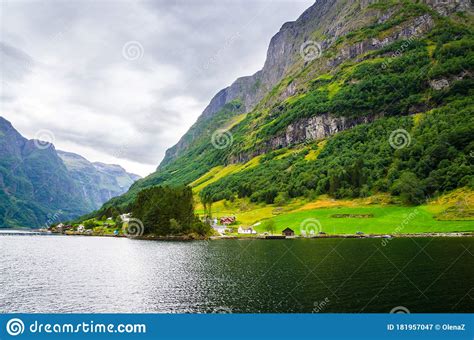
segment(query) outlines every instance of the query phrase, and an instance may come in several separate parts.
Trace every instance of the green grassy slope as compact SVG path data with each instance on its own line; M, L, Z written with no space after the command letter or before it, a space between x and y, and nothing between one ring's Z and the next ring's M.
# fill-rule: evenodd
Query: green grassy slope
M430 196L434 196L462 187L473 187L474 119L473 81L474 61L474 30L472 13L454 13L447 17L439 15L429 7L409 0L397 1L382 1L358 13L367 23L341 37L324 50L321 57L309 62L295 64L286 75L251 112L243 115L238 105L227 105L212 119L194 127L197 138L180 156L148 177L136 183L127 194L108 202L99 213L115 209L126 211L140 190L153 185L167 185L194 184L202 200L209 202L245 198L254 203L272 204L277 199L314 198L322 194L349 199L368 196L381 192L390 193L409 203L420 203ZM368 120L368 122L326 138L325 144L317 140L307 139L285 144L275 140L284 140L289 126L309 118L323 115L335 118ZM355 46L370 45L374 38L381 42L389 37L396 40L377 49L365 50L339 62L337 58ZM227 148L215 148L211 143L213 131L225 127L232 136L233 143ZM432 22L432 27L414 34L409 39L397 38L400 32L412 28L415 21ZM393 147L392 132L402 130L403 148ZM255 166L240 170L241 164L253 159L260 154ZM220 167L219 176L207 181L216 167ZM239 167L239 171L224 171L230 166ZM345 221L331 221L342 228ZM424 227L422 221L413 228ZM385 15L387 19L383 21L378 19ZM287 94L291 86L293 95ZM354 16L347 21L358 20Z
M347 208L335 208L317 209L290 213L279 216L273 218L275 222L275 233L279 233L288 226L294 230L296 234L300 234L302 230L312 230L324 232L328 234L354 234L359 231L370 234L422 233L431 232L451 232L474 231L474 220L468 221L439 221L434 219L434 215L427 206L410 207L396 206L371 206L369 207ZM263 233L265 229L263 224L255 229ZM351 215L356 217L336 217L338 215ZM373 215L373 217L357 217L359 215Z

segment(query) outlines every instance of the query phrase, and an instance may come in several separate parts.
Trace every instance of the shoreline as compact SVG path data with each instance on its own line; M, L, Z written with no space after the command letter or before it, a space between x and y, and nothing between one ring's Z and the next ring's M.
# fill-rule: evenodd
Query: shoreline
M271 235L265 236L256 236L252 237L244 236L235 236L231 235L227 236L213 236L209 238L217 240L220 239L246 239L250 240L257 239L261 240L284 239L332 239L336 238L371 239L388 239L399 238L422 237L474 237L474 232L450 232L448 233L415 233L393 234L366 234L362 235L348 234L329 234L320 236L320 235L310 237L294 236Z
M310 237L294 236L273 235L261 236L244 236L231 235L202 237L195 237L195 235L167 236L156 236L148 235L132 237L128 237L123 235L95 235L73 234L62 234L65 236L84 236L122 238L126 238L138 240L163 241L188 241L211 240L283 240L306 239L340 239L344 238L361 239L387 239L402 238L425 237L474 237L474 232L451 232L447 233L415 233L393 234L366 234L362 235L348 234L335 234L319 235Z
M99 237L120 238L126 238L140 240L163 241L186 241L209 240L282 240L305 239L340 239L344 238L361 239L383 239L406 238L431 237L474 237L474 231L470 232L438 232L416 233L382 234L364 234L360 235L354 234L335 234L315 235L310 237L296 236L272 235L216 235L207 237L195 235L163 236L145 235L132 237L123 235L103 234L65 233L50 233L34 231L35 230L19 232L16 230L10 230L8 231L0 232L0 236L4 235L19 236L57 236L61 235L66 236Z

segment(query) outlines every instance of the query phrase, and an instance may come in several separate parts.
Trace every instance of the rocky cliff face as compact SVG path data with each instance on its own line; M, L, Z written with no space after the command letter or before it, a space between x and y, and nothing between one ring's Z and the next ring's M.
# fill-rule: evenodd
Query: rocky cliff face
M263 146L249 153L240 153L229 158L229 163L245 162L254 157L276 149L287 147L303 142L321 139L331 136L341 131L348 129L357 125L373 121L377 117L363 117L350 119L343 117L336 117L329 114L325 114L300 120L288 126L284 134L280 134L274 137ZM403 39L409 44L411 40L421 36L434 27L434 19L429 15L425 14L416 18L409 22L402 25L391 34L382 40L376 39L368 39L357 43L342 47L337 55L320 68L321 73L328 72L342 63L347 60L356 58L363 55L368 52L378 50L398 40ZM287 88L278 98L279 101L283 101L287 98L294 95L298 90L298 81L294 81ZM322 46L329 47L336 36L326 40L321 43ZM389 19L390 15L379 18L379 23L383 22Z
M346 60L355 58L369 51L372 51L380 49L400 39L413 39L426 33L434 26L434 19L429 15L423 15L416 18L407 24L395 31L390 35L381 40L377 39L370 39L359 42L352 45L343 47L338 55L327 63L330 68L337 66Z
M473 4L471 0L423 0L424 3L432 7L440 14L445 16L456 11L464 11L471 10Z
M234 100L238 99L243 103L245 112L250 112L269 90L277 84L295 62L299 55L299 51L301 43L317 26L323 24L318 22L317 18L325 17L329 11L335 12L336 2L328 0L318 0L315 4L303 13L297 21L285 23L280 30L271 40L267 53L267 57L262 70L257 72L253 75L239 78L232 84L228 87L218 92L212 99L210 103L205 109L196 124L200 124L204 120L209 119L226 104ZM185 134L176 145L167 150L165 157L160 166L164 166L177 157L192 144L195 137Z
M335 117L328 114L325 114L304 119L301 119L294 123L288 125L284 133L277 135L271 139L262 146L249 153L240 153L236 155L232 155L229 160L230 163L239 163L246 162L259 155L264 154L270 151L288 147L308 141L324 139L337 133L353 127L357 125L370 122L376 119L376 117L361 117L355 118L339 117Z
M352 30L365 26L373 13L367 13L360 15L361 11L370 5L380 3L380 0L350 0L346 1L318 0L295 21L285 23L280 30L271 40L268 48L266 60L262 70L253 75L237 79L233 84L217 93L203 112L195 125L209 119L227 103L238 98L243 103L245 113L253 110L259 101L295 67L305 62L301 57L300 50L303 43L310 41L319 41L322 51L330 48L338 39ZM362 54L368 51L378 49L396 40L422 34L433 26L433 20L428 14L415 19L412 23L403 27L381 41L374 39L366 40L350 46L344 47L336 57L329 61L327 67L332 68L346 60ZM423 0L426 4L432 7L440 14L447 15L455 11L472 9L471 0ZM168 164L186 150L197 137L187 132L176 145L167 150L164 158L159 168ZM290 96L294 94L296 85L292 84L284 94ZM390 13L378 18L379 22L384 22L390 18Z

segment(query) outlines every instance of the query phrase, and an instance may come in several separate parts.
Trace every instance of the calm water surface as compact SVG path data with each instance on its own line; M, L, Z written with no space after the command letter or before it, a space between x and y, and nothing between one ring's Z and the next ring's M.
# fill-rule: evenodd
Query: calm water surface
M439 238L391 239L385 247L380 239L266 240L231 240L180 242L162 242L92 237L36 236L0 236L0 312L120 312L147 313L306 312L388 312L395 307L404 306L412 312L474 312L474 278L474 238Z

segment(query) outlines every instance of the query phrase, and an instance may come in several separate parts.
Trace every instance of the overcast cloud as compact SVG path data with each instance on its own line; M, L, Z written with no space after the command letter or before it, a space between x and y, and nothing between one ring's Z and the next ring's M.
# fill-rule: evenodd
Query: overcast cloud
M215 93L229 85L238 77L252 74L262 67L270 39L286 21L294 20L313 2L304 0L294 1L209 0L165 1L1 1L0 64L1 68L0 115L11 121L15 128L28 139L45 133L44 130L53 132L55 148L80 154L92 161L120 164L129 171L137 173L143 176L153 171L161 160L166 149L175 144L198 117Z

